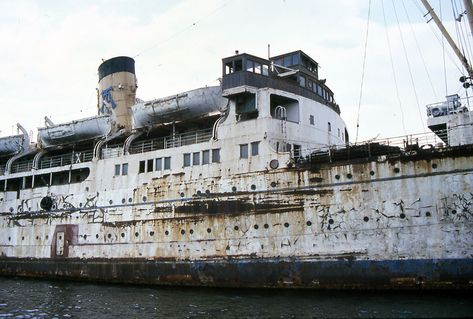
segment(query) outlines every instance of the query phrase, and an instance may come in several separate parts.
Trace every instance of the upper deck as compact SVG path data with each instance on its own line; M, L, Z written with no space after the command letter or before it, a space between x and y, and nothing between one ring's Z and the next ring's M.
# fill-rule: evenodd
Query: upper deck
M222 59L222 88L225 96L225 90L245 85L260 88L266 87L285 91L314 100L327 106L340 115L340 108L335 102L333 93L325 83L327 81L318 78L318 65L315 61L302 51L296 51L273 57L268 60L248 54L244 53Z

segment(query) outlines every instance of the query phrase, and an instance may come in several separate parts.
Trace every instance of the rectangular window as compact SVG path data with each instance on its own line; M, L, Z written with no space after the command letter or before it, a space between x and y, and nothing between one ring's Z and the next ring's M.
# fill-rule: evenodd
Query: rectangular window
M210 151L208 150L204 150L202 153L202 163L203 165L211 163L210 162Z
M314 116L312 115L310 115L309 121L311 125L315 125Z
M122 175L128 175L128 163L124 163L123 165L122 163Z
M250 72L254 72L254 64L252 60L247 60L246 63L246 71Z
M261 68L261 64L257 62L255 62L254 65L255 65L254 72L258 74L261 74L262 72Z
M263 64L262 67L262 74L266 76L270 75L269 74L269 69L268 65Z
M292 65L298 65L299 63L299 54L295 53L297 54L293 54L292 57Z
M243 67L243 64L241 59L239 60L235 60L234 63L234 68L235 72L240 71L242 71Z
M301 155L301 146L296 144L294 144L293 152L294 156L294 158L299 158Z
M289 54L289 56L285 56L283 62L283 66L288 67L292 65L292 58Z
M212 152L212 163L219 163L220 161L220 149L213 149Z
M157 171L161 171L162 169L162 158L156 158L155 163L155 170Z
M171 168L171 157L165 157L164 160L164 169L166 170L170 170Z
M340 129L338 127L338 137L340 137Z
M200 165L200 152L194 152L193 155L193 165Z
M191 154L189 153L185 153L183 158L184 167L188 167L191 166Z
M145 161L140 161L139 164L139 173L144 173L145 171L145 163L146 165Z
M261 142L257 141L259 142L252 142L251 145L251 155L254 156L258 155L259 153L259 143Z
M328 122L328 131L331 132L331 124L332 123Z
M154 170L153 167L154 161L153 159L149 159L148 161L147 159L147 172L152 172Z
M240 158L248 158L248 144L241 144L240 147Z
M298 81L298 82L301 87L305 87L306 85L306 80L304 76L300 76L299 74Z
M115 172L114 174L115 176L120 175L120 164L116 164L115 167Z
M311 91L313 87L313 81L312 80L308 80L307 82L307 86Z

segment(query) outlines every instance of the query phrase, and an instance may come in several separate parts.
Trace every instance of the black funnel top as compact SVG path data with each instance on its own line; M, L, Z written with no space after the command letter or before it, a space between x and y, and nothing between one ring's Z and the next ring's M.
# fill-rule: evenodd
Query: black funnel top
M129 72L135 74L135 62L133 58L128 57L124 56L120 56L107 60L100 65L98 69L99 75L99 81L106 76L114 73L121 72Z

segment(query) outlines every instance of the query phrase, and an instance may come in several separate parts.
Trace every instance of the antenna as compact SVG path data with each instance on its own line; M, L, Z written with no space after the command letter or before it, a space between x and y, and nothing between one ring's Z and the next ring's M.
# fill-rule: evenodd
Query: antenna
M270 54L270 44L267 45L268 56L268 60L270 60L271 55Z

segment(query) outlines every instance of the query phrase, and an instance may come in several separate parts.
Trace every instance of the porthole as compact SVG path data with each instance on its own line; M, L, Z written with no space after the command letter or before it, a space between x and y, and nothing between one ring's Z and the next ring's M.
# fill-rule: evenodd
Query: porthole
M111 239L112 235L110 233L106 236L110 239Z
M237 189L234 185L232 188L232 192L236 192L237 190Z
M271 184L271 187L275 188L277 185L277 183L273 181L274 182L271 182L270 186Z
M39 236L36 236L36 240L39 240Z
M331 226L334 222L334 220L333 219L329 219L328 222Z
M22 240L24 240L24 236L22 236ZM61 237L58 238L61 240Z
M155 232L154 234L154 231L150 231L149 235L152 236L154 236Z
M211 228L207 228L207 233L211 233Z
M401 213L400 216L401 219L403 219L407 216L403 213Z
M310 227L312 224L312 222L310 221L308 221L307 220L306 225Z
M12 214L14 210L14 208L12 207L10 207L9 210Z
M167 229L165 232L166 237L168 234L169 236L169 231Z
M189 233L192 234L194 233L193 229L190 229Z
M239 227L238 226L234 226L234 230L237 231L239 230Z
M122 232L121 235L122 239L123 238L125 237L125 233Z
M264 228L267 229L269 228L269 225L268 224L264 224Z
M144 195L142 199L144 203L145 202L147 201L147 197L145 196Z
M287 222L285 222L284 225L286 228L289 227L289 223Z
M11 237L8 237L8 241L11 241Z
M340 175L336 174L338 175L335 175L335 179L339 180L340 179Z
M47 235L46 234L45 239L48 240L49 236Z
M79 207L82 207L83 205L83 203L81 201L79 204Z
M135 237L138 237L139 235L139 233L137 232L135 232Z
M256 230L260 227L256 224L254 226L255 231Z
M113 200L109 200L109 204L112 205L113 204Z
M85 187L85 191L88 192L89 191L89 187Z
M256 185L252 184L251 187L252 190L256 190Z
M180 194L181 197L184 197L185 195L182 191Z
M181 235L185 235L185 230L183 228L181 231Z
M375 175L375 172L371 170L369 173L372 177L373 176Z
M210 195L210 190L207 190L205 191L206 195Z
M278 160L274 159L272 160L271 160L269 164L270 168L275 169L277 169L279 165L279 164Z
M432 166L433 169L435 169L439 166L435 163L433 163Z
M128 198L128 202L131 203L132 202L132 198Z
M366 222L370 221L369 220L369 217L366 216L362 219Z
M97 235L96 233L96 239L100 238L99 237L98 233Z
M456 210L452 210L451 212L452 214L456 214L458 212Z
M85 233L83 236L84 240L88 239L87 238L87 235Z
M122 202L121 200L122 204L124 204L126 203L126 199L124 198L122 198Z
M401 170L397 167L394 168L394 173L399 173L400 171Z
M350 173L348 173L347 176L348 179L351 179L352 178L352 174Z
M202 193L199 189L197 192L198 197L199 196L203 195L202 194Z
M431 215L431 214L428 210L425 214L426 217L430 217Z

